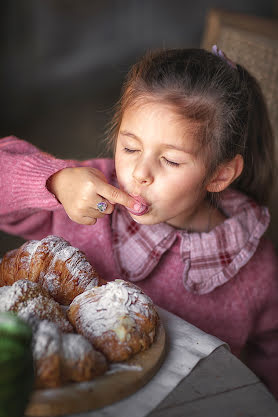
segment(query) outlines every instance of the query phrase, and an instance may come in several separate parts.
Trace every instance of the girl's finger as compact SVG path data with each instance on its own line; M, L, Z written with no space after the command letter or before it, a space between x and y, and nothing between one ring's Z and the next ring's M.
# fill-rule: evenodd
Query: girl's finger
M103 181L97 191L99 195L103 197L112 205L117 203L123 205L128 208L133 209L134 209L135 204L138 204L138 202L125 192L107 183L104 182Z
M92 207L88 207L82 211L81 216L90 218L89 217L93 219L93 218L97 219L98 218L103 218L106 214L107 213L103 213L96 208Z
M92 225L96 223L97 219L95 216L87 215L88 214L78 215L72 215L68 213L67 213L69 218L73 221L79 224L88 225Z
M114 205L110 203L110 202L100 195L98 195L98 200L96 204L95 209L100 213L106 214L110 214L112 213L114 209Z
M80 224L89 225L94 225L97 221L97 219L95 218L84 216L83 216L81 220Z

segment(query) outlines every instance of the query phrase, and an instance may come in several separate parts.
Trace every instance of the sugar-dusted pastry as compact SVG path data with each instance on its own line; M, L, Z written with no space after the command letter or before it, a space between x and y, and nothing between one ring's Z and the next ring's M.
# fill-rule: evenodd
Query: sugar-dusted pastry
M48 236L41 240L35 240L27 241L17 249L7 252L4 256L0 264L0 286L11 285L16 281L23 279L27 279L31 281L40 283L51 295L55 300L64 305L69 305L74 298L88 288L100 285L104 282L80 250L70 245L67 241L60 237L54 236Z
M56 325L47 321L39 321L37 328L33 335L32 348L35 373L35 388L54 388L62 385L61 360L61 333Z
M64 309L37 283L26 280L20 280L9 286L0 287L0 312L11 311L15 312L21 319L28 319L31 317L41 320L45 319L56 323L61 330L65 332L71 332L73 329L66 316Z
M0 311L13 311L31 326L33 334L32 349L35 371L36 388L55 388L69 383L87 381L106 372L109 362L120 362L128 359L138 352L148 349L154 339L158 321L158 316L151 299L133 284L120 280L107 282L100 278L83 253L63 239L55 236L49 236L39 241L28 241L18 249L8 252L0 262Z
M103 374L107 370L108 366L104 357L100 352L96 352L90 343L83 336L71 333L67 334L62 333L55 324L45 320L38 323L34 332L32 347L35 370L35 382L36 388L54 388L72 382L88 381L99 375Z
M103 353L109 361L114 362L126 360L136 353L146 349L150 346L154 339L156 328L158 321L158 316L154 306L150 298L146 295L136 286L128 282L121 280L115 280L100 287L96 287L86 291L75 298L70 305L68 312L68 318L77 331L91 341L95 348Z
M103 354L95 350L90 342L80 334L69 333L67 334L63 334L61 339L62 345L62 369L63 379L66 381L71 381L78 382L91 380L97 376L102 375L108 368L107 362Z

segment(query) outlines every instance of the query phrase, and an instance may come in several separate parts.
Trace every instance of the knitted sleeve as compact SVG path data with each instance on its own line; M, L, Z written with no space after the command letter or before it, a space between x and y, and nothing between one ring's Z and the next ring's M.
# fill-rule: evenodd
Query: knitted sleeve
M0 140L0 229L6 232L31 239L41 235L52 234L53 214L64 209L52 193L48 191L46 184L49 177L61 169L68 167L87 165L98 167L99 163L94 164L94 160L82 162L67 160L61 160L41 151L33 145L27 142L12 136ZM39 229L40 233L36 234Z
M276 253L270 242L265 241L263 250L261 250L254 281L258 294L257 298L258 302L256 307L257 311L252 333L249 338L247 349L246 365L261 379L276 398L278 400L278 262Z

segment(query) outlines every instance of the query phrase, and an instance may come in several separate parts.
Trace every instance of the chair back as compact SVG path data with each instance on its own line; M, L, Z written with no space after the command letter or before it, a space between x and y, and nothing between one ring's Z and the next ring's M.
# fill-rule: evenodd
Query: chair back
M204 49L211 50L212 45L217 44L218 47L224 51L231 60L238 63L246 68L259 82L263 92L268 108L271 122L274 133L276 150L276 165L278 173L278 19L269 19L235 13L217 9L213 9L208 13L203 37L202 46ZM278 178L276 178L271 200L269 206L271 217L271 223L267 233L278 250Z

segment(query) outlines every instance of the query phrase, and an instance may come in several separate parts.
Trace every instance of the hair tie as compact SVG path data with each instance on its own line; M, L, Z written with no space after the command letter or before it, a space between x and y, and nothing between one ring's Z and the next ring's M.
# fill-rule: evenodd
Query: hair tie
M237 65L231 60L227 57L225 53L219 48L218 47L217 45L213 45L212 48L212 53L217 56L219 57L226 62L230 66L234 69L237 69Z

